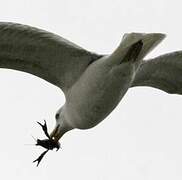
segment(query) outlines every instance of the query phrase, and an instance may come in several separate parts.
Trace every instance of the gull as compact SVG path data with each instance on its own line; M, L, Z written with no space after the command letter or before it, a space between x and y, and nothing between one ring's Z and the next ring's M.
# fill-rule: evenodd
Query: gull
M178 51L170 53L148 60L144 60L145 56L159 44L166 36L161 33L129 33L124 35L120 44L112 54L106 55L98 54L87 50L57 35L31 26L8 22L0 22L0 68L4 68L17 70L29 73L39 77L55 85L63 91L66 99L64 104L57 112L55 116L56 122L55 128L48 135L46 123L43 125L38 122L42 127L48 139L44 140L37 140L37 145L41 145L48 150L36 160L39 163L45 153L55 147L59 148L58 140L68 131L75 129L88 129L94 127L108 116L118 104L129 89L129 88L139 86L148 86L160 89L170 94L182 94L182 51Z

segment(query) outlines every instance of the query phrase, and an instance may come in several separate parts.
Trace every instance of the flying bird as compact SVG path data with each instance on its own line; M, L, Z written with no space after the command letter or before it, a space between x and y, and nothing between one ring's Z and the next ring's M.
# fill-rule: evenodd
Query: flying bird
M64 105L58 110L55 116L56 122L55 127L50 134L48 133L46 123L44 125L38 122L48 139L44 140L37 140L37 144L47 149L39 158L34 161L39 163L48 150L60 147L58 142L64 133L73 129L88 129L94 127L108 116L121 100L129 88L139 86L148 86L160 89L171 94L182 94L182 51L179 51L167 54L148 60L144 60L145 56L164 39L165 35L160 33L129 33L124 35L120 44L112 54L106 55L98 54L87 50L57 35L31 26L8 22L0 22L0 68L5 68L17 70L29 73L39 77L53 84L61 89L64 93L66 101Z

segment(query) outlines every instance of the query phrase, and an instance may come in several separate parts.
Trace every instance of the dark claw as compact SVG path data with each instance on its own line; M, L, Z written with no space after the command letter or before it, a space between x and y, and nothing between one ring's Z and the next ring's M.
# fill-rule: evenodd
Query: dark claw
M37 161L37 168L39 164L45 155L49 150L47 150L43 152L37 159L33 161L33 163Z
M45 119L44 121L44 125L37 121L37 122L42 128L46 136L50 139L52 138L50 137L47 129L47 125Z

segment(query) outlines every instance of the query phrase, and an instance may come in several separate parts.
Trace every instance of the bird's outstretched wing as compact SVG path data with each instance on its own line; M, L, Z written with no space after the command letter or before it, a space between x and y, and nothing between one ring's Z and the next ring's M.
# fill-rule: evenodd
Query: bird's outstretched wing
M0 22L0 68L5 68L18 70L30 73L50 82L51 83L61 88L64 92L75 82L90 63L96 60L102 56L90 52L68 41L57 35L30 26L13 23L5 22Z
M175 94L182 94L182 51L177 51L179 52L175 52L163 55L150 60L144 61L143 62L140 67L133 82L132 87L137 86L148 86L160 89L168 93Z

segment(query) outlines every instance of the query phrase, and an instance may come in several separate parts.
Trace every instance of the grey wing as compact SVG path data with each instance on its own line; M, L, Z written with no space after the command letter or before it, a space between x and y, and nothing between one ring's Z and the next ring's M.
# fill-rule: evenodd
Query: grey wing
M30 73L50 82L51 83L61 88L65 92L80 76L90 63L96 60L102 56L90 52L55 34L36 28L30 26L7 22L0 22L0 68L6 68L13 69Z
M179 52L175 52L163 55L147 61L143 61L137 73L133 82L132 87L137 86L148 86L160 89L168 93L175 94L182 94L182 51L177 51Z

